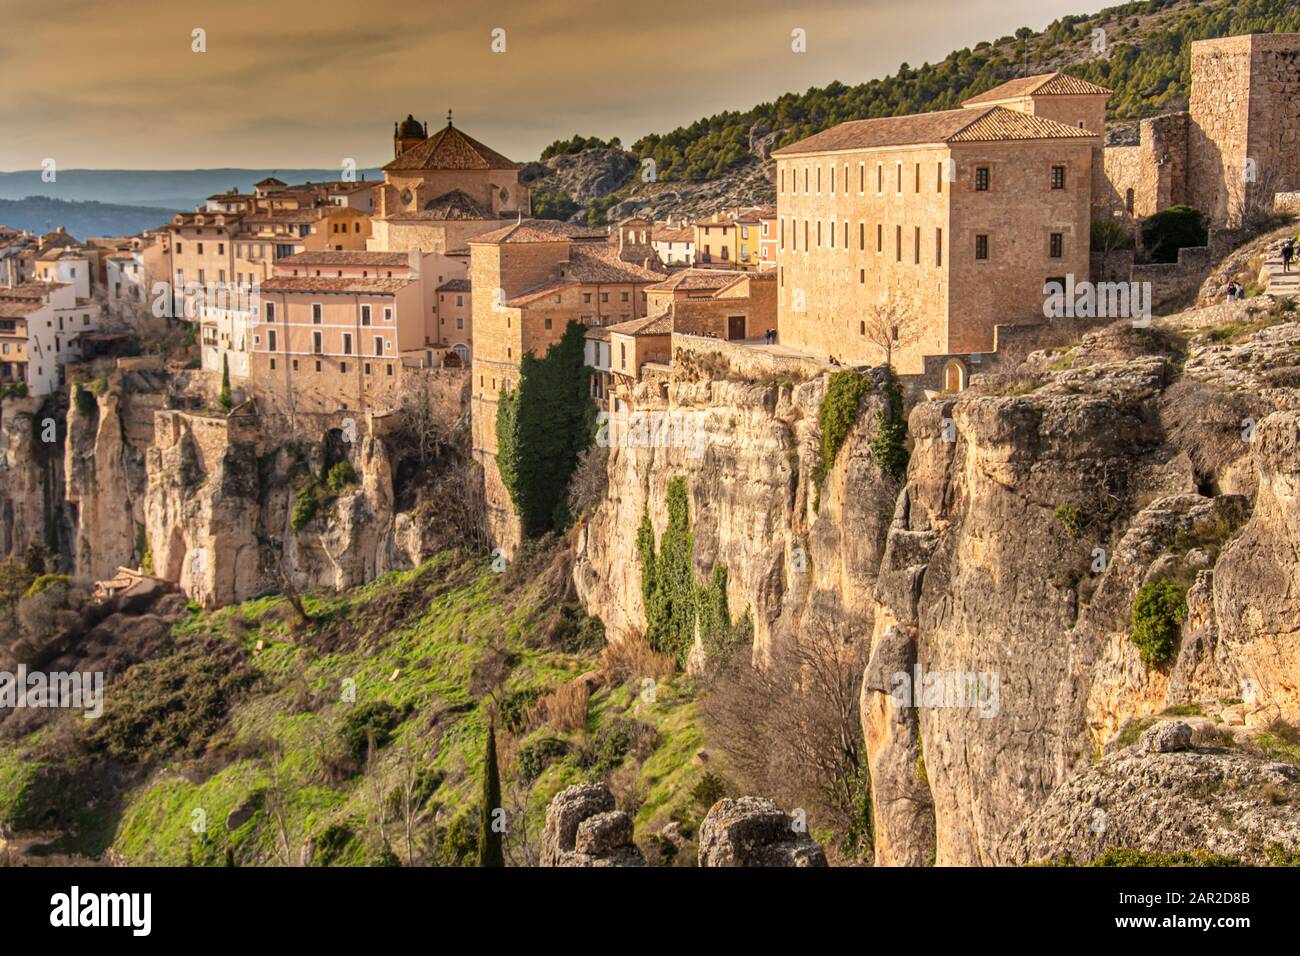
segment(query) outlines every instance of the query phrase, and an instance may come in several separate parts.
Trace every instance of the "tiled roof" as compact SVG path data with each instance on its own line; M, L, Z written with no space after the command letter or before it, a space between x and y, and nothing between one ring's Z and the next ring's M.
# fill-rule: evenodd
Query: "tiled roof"
M711 291L723 288L747 274L733 270L720 270L686 269L648 287L646 291Z
M447 281L438 286L435 291L444 292L466 292L471 291L471 283L469 279L465 278L455 278Z
M1089 137L1093 135L1069 125L1019 111L995 106L976 109L960 109L896 117L888 117L846 122L773 152L776 157L831 151L959 142L1010 141Z
M43 306L43 302L21 299L6 300L0 298L0 317L7 318L24 318L36 311Z
M454 190L427 201L421 212L436 214L432 218L447 220L483 220L496 218L492 211L461 190Z
M387 171L404 170L458 170L521 169L520 165L510 160L452 126L448 125L417 145L412 146L382 168Z
M585 243L576 245L571 249L569 262L564 268L565 277L584 283L654 283L662 279L662 274L619 258L617 250L606 244Z
M275 177L267 177L255 184L255 186L261 187L268 186L286 186L287 184Z
M349 266L394 267L409 267L408 253L322 250L323 251L305 251L277 260L277 266L310 266L317 265L330 266L345 265Z
M14 287L0 287L0 299L44 300L51 290L66 287L71 284L62 282L51 282L31 280Z
M651 231L651 242L694 242L694 227L657 227Z
M610 332L632 336L643 336L671 334L673 327L671 312L664 312L653 316L648 316L613 324L607 327Z
M488 244L574 240L606 239L607 235L604 231L553 220L541 219L525 219L466 240L471 244Z
M1014 79L963 101L964 106L984 104L1032 95L1040 96L1051 95L1110 95L1113 91L1097 84L1062 72L1055 72Z
M316 293L392 295L418 280L411 278L353 278L301 277L274 277L263 282L260 287L261 293Z

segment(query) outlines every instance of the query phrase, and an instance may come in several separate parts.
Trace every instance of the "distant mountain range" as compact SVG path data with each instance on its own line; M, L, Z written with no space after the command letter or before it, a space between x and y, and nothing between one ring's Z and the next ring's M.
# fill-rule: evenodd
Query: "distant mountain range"
M177 210L164 208L83 201L70 201L34 196L19 200L0 199L0 225L41 234L62 227L76 238L83 241L90 237L131 235L166 224Z
M42 233L63 226L76 237L129 235L165 224L178 211L188 211L204 204L207 197L233 188L250 193L254 184L272 175L289 184L339 180L343 174L337 169L247 169L225 168L193 170L103 170L81 169L57 170L55 182L43 182L41 170L0 172L0 225ZM382 181L382 172L377 169L358 170L358 179Z
M34 197L186 210L202 205L208 196L234 188L242 192L249 192L257 181L273 176L289 184L338 180L343 177L341 169L257 169L219 168L188 170L140 170L58 169L55 182L43 182L41 169L0 173L0 199L22 199ZM380 169L357 170L357 178L380 180L382 176Z

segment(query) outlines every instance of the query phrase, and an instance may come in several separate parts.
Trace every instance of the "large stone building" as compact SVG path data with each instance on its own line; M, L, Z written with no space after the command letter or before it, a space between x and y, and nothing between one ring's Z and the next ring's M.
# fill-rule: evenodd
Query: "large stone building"
M1079 96L1038 87L958 110L847 122L777 151L779 335L782 343L849 363L875 363L885 357L870 333L874 315L890 304L903 312L894 359L901 372L920 373L923 356L980 353L993 350L996 324L1042 322L1045 281L1061 276L1088 277L1093 161L1100 142L1099 111L1082 112L1106 92L1088 88ZM1060 97L1068 123L1046 115Z
M1253 34L1195 41L1191 46L1189 110L1141 121L1139 143L1105 149L1105 183L1097 202L1103 214L1140 218L1182 202L1202 210L1216 224L1238 225L1243 218L1270 209L1274 193L1300 190L1300 34Z

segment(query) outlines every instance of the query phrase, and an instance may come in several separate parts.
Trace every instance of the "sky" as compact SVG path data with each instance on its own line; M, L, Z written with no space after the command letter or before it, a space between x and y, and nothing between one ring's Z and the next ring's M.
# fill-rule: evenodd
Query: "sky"
M936 62L950 51L1012 33L1020 25L1040 29L1063 14L1096 12L1101 0L754 0L715 4L674 0L375 0L204 0L62 0L54 5L25 0L0 1L0 170L37 169L50 157L63 169L86 168L340 167L350 158L362 169L391 159L393 122L411 113L436 129L452 108L457 126L511 158L527 162L551 141L578 133L632 142L647 132L664 132L725 109L743 110L783 94L839 80L850 85L895 72L900 63ZM805 31L806 53L791 51L794 29ZM205 52L196 52L195 30L201 30Z

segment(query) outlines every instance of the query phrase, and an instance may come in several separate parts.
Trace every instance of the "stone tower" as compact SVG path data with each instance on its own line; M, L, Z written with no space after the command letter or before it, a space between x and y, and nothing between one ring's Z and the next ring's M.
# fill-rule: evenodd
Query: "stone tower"
M407 118L400 123L395 123L394 134L394 157L399 157L408 149L423 142L427 139L427 127L414 119L409 113Z
M1191 56L1190 127L1188 141L1188 202L1205 212L1214 222L1238 224L1243 212L1270 202L1274 192L1300 189L1300 34L1251 34L1193 42Z

